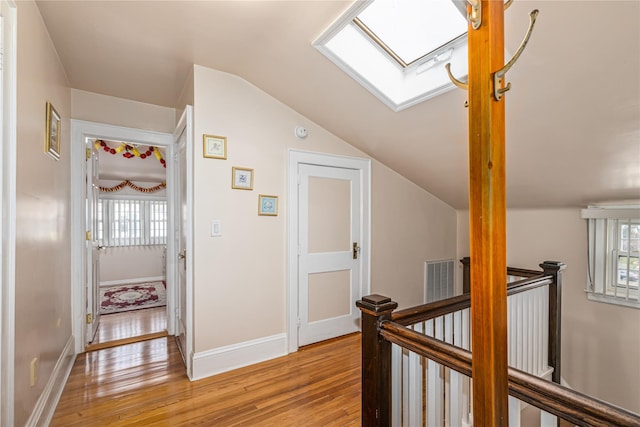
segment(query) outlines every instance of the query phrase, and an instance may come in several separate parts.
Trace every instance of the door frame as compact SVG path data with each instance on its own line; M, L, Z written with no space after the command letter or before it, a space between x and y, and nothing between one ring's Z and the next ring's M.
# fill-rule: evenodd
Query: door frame
M360 220L361 228L361 275L361 282L359 298L370 293L370 265L371 253L370 246L371 224L371 163L370 159L343 156L290 149L288 153L288 201L287 214L288 245L287 310L287 344L289 353L297 351L299 346L298 333L298 303L299 289L298 284L299 220L298 216L299 208L298 185L299 185L298 164L306 164L359 170L361 177L361 216Z
M14 386L15 348L15 273L16 251L16 190L17 168L17 6L13 0L1 0L0 6L4 15L2 31L3 66L2 79L2 106L0 152L0 209L3 213L0 230L0 299L0 425L13 425L15 394Z
M72 317L72 331L75 341L75 354L85 351L86 343L85 333L86 323L86 263L85 238L86 223L85 212L86 150L86 138L106 139L132 142L146 145L150 144L167 147L167 156L173 156L173 138L172 134L71 119L71 225L71 249L72 263L71 267ZM169 297L167 303L167 331L171 336L175 328L175 321L174 298ZM173 200L173 169L167 161L167 200ZM172 297L175 292L175 284L173 278L167 276L167 295ZM173 239L167 238L167 250L169 253L169 245L173 245ZM174 235L173 230L168 229L168 237Z
M187 207L186 218L183 218L183 223L187 223L185 232L186 236L187 266L185 274L185 285L186 311L184 315L186 322L186 348L182 350L187 354L183 354L188 378L192 381L193 375L193 355L194 351L193 340L193 250L193 210L194 184L192 175L194 158L193 153L193 109L192 105L186 105L172 136L174 151L171 157L172 166L179 161L178 141L181 134L185 133L186 170L184 174L186 181L186 201ZM177 232L178 213L181 208L181 201L177 200L179 193L177 189L180 184L179 168L172 167L172 177L174 188L171 195L173 203L169 219L169 227L172 231L171 238L173 242L171 250L167 249L167 275L171 274L175 283L173 303L173 335L179 335L177 307L179 288L178 250L180 237Z

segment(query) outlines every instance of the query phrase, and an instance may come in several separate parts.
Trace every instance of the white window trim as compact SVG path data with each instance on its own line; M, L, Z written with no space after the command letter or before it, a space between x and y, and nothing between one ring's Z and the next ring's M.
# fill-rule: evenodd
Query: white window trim
M587 209L582 209L582 218L588 219L588 256L587 287L585 291L589 300L613 304L640 309L640 289L636 286L619 286L617 282L617 272L619 233L620 221L628 221L636 224L640 219L640 204L625 205L591 206ZM637 252L627 252L631 256L637 256Z
M467 39L466 34L432 53L415 61L408 68L403 68L354 24L353 19L372 2L356 2L346 11L320 36L313 42L313 46L395 112L400 111L455 88L444 68L447 62L451 63L451 71L460 81L466 81L467 69ZM349 51L358 51L358 56L350 55Z

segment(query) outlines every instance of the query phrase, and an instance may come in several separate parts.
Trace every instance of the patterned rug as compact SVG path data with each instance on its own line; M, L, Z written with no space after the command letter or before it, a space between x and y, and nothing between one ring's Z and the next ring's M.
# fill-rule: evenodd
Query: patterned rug
M151 282L149 283L142 283L109 287L100 289L101 299L100 314L108 314L147 308L166 306L166 289L163 282Z

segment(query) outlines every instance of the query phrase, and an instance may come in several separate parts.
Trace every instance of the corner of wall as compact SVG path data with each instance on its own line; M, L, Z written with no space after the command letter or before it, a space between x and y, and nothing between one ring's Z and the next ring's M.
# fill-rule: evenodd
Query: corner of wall
M75 361L76 356L74 352L75 340L73 336L70 336L54 367L53 371L30 416L25 425L28 427L34 426L49 425L54 414L65 385Z

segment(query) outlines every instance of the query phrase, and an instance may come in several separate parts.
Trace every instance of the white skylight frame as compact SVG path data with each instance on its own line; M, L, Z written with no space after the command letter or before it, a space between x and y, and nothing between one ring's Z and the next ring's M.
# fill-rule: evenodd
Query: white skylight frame
M313 44L318 50L395 112L400 111L453 89L455 87L448 77L445 67L445 63L451 63L451 71L460 81L466 81L468 57L466 33L444 46L404 67L366 34L352 21L375 0L367 0L355 3L326 30Z

